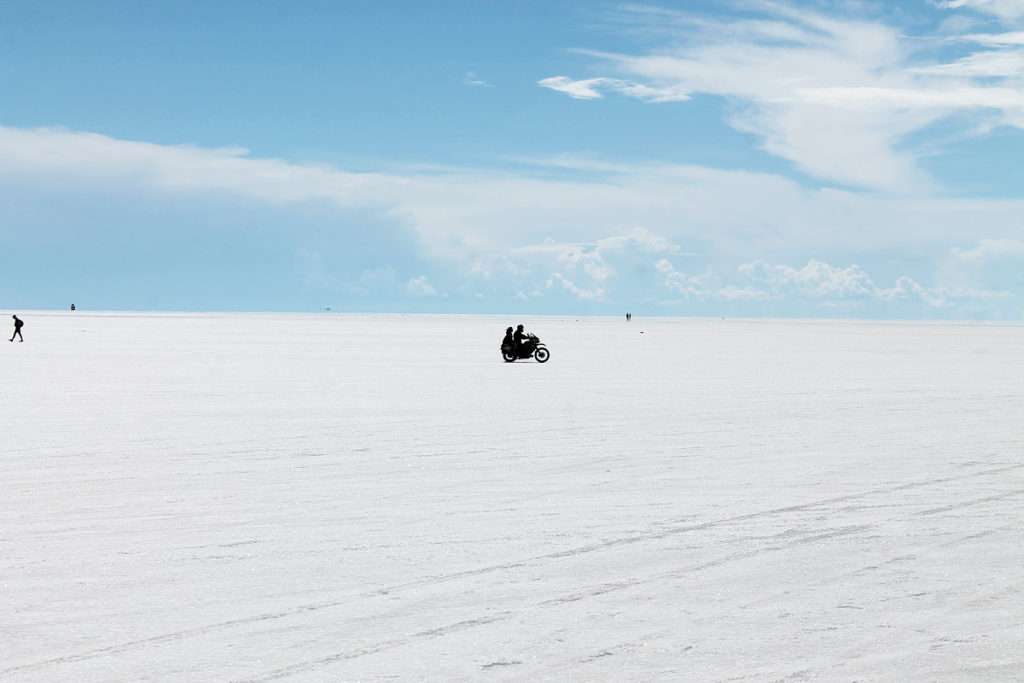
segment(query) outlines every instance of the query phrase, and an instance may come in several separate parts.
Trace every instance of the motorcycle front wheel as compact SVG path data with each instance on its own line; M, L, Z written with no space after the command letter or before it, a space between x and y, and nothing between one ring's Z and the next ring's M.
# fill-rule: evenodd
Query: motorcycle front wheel
M537 362L542 363L547 362L550 356L548 349L542 347L535 350L534 355Z

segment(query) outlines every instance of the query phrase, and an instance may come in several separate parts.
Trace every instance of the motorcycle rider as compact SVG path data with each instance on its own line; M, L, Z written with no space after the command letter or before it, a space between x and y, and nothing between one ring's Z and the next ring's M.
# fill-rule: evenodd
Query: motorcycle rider
M526 336L523 324L519 324L516 328L514 335L513 334L514 349L517 355L521 354Z

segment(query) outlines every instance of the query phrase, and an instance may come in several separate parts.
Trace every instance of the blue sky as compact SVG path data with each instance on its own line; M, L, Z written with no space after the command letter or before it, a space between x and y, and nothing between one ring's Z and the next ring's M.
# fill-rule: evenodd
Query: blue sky
M424 311L913 318L1021 319L1024 304L1024 0L914 0L899 3L743 1L646 4L546 2L493 3L267 2L16 2L0 4L0 241L3 259L0 305L10 308L150 309Z

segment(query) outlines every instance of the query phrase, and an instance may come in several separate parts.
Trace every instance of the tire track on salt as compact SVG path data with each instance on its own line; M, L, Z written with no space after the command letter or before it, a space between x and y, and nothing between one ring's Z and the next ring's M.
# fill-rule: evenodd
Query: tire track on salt
M523 560L498 564L397 584L337 600L312 604L219 622L34 662L0 670L0 678L53 666L76 663L98 657L120 654L134 649L178 641L240 626L286 618L347 605L354 599L388 594L413 588L438 585L466 578L528 566L534 563L568 558L653 540L659 540L680 534L700 531L759 518L786 514L869 497L1008 472L1024 468L1022 463L983 470L966 474L921 480L808 502L738 515L647 533L636 534L530 557ZM721 563L756 555L766 549L740 551L686 570L676 570L668 575L714 567ZM600 592L609 592L638 585L632 582L619 582ZM681 521L676 518L662 524L677 524ZM832 532L814 537L831 538ZM270 677L251 680L275 680ZM945 511L937 507L936 512Z

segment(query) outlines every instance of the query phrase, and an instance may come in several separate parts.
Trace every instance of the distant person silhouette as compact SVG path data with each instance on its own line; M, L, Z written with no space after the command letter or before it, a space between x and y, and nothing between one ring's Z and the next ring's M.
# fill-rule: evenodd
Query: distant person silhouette
M76 310L76 307L74 303L72 303L70 307L71 312Z
M9 341L13 342L15 337L19 337L19 343L24 341L21 330L24 324L22 320L15 315L13 315L14 325L14 333Z

